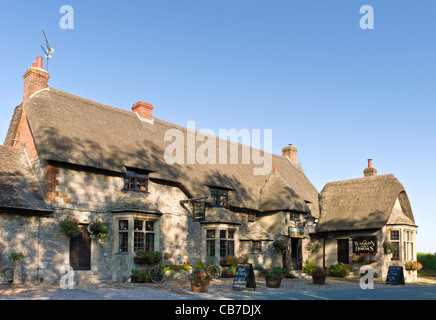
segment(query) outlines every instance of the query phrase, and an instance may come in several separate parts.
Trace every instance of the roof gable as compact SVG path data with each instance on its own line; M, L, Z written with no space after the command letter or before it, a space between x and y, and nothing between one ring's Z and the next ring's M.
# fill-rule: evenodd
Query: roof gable
M44 198L39 186L38 180L31 169L26 156L25 151L5 146L0 146L0 207L4 209L16 211L51 212L50 208L45 203Z

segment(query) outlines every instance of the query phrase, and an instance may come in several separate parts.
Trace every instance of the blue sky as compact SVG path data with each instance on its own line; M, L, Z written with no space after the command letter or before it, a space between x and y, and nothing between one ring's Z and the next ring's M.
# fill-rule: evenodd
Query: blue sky
M320 192L327 182L361 177L370 157L379 174L393 173L405 187L411 202L418 228L418 252L436 252L434 233L436 222L433 200L436 177L433 162L435 158L436 51L435 30L436 2L430 0L412 1L334 0L330 1L190 0L134 1L51 1L16 1L3 4L0 16L2 38L0 87L0 141L4 141L14 107L21 102L23 86L22 75L42 53L40 45L45 43L40 28L44 27L55 51L49 66L50 86L93 100L128 110L139 100L154 104L154 117L185 126L188 121L195 120L197 128L209 128L215 131L228 128L273 129L273 152L281 155L281 148L291 143L298 148L298 156L307 176ZM374 30L362 30L358 24L362 15L359 10L364 4L374 7ZM62 30L59 23L63 15L59 11L64 4L74 8L74 30Z

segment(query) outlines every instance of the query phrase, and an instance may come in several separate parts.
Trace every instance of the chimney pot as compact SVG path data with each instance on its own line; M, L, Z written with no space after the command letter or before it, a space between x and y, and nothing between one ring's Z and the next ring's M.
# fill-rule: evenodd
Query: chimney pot
M368 177L375 176L377 175L377 171L376 169L372 167L372 159L368 159L368 168L364 169L364 177Z
M43 58L41 57L37 57L37 60L36 67L40 69L43 69Z

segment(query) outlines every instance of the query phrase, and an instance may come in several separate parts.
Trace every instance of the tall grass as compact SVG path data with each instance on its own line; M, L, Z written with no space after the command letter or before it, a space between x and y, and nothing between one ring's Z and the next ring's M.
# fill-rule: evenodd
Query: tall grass
M436 273L436 255L434 254L421 253L417 253L417 257L418 261L420 261L423 267L423 271L432 273Z

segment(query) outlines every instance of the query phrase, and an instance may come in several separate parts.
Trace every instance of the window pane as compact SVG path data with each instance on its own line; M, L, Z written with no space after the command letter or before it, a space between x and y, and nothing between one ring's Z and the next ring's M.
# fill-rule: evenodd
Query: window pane
M399 243L397 242L393 242L393 244L394 244L396 248L394 252L392 254L392 260L399 260Z
M154 222L150 221L146 221L146 231L154 231Z
M122 252L128 252L128 233L126 232L120 232L119 235L119 251Z
M154 250L154 233L146 233L146 237L145 250L149 251Z
M234 253L234 241L228 241L227 243L228 247L228 251L227 253L228 255L232 255L233 257Z
M228 239L234 239L234 230L228 230Z
M394 230L390 232L390 239L393 240L399 240L399 232L398 230Z
M141 230L142 232L143 228L143 221L139 220L134 220L134 230L138 230L136 231Z
M225 257L227 254L228 256L227 251L227 241L225 240L220 240L220 257Z
M262 251L261 248L261 241L252 241L252 252L255 253L260 253Z
M128 230L128 220L120 220L119 223L119 230Z
M209 238L215 238L215 230L207 230L206 233L206 237Z
M222 239L226 239L227 237L227 231L225 230L220 230L220 238Z
M210 256L215 257L215 240L208 240L206 241L207 247L207 255Z
M144 250L144 233L135 232L134 235L134 250Z

